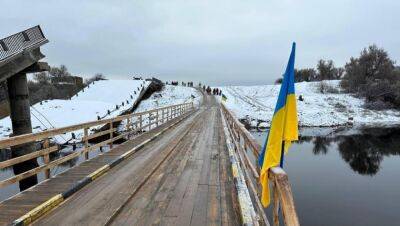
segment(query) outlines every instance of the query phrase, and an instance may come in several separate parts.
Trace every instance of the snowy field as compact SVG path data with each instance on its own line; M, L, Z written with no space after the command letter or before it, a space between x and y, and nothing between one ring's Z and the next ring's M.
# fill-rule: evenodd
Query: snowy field
M195 106L197 106L201 103L202 99L202 95L199 91L194 88L181 86L165 85L163 89L159 92L154 93L151 97L147 99L142 101L138 107L135 112L139 112L168 106L173 105L189 102L194 102Z
M138 97L143 86L145 88L151 83L143 80L103 80L94 82L69 100L55 100L43 101L42 104L38 103L31 107L31 115L32 125L34 132L41 131L52 128L57 128L97 120L97 116L104 118L114 117L131 107ZM0 137L8 137L12 132L11 119L8 117L0 120ZM62 135L60 142L69 140L70 134ZM108 110L111 110L108 116ZM115 108L118 104L118 109Z
M320 82L302 82L295 85L297 99L301 94L305 101L297 101L299 122L299 126L312 127L325 127L340 126L352 124L355 126L391 126L400 124L400 112L395 110L374 111L363 108L364 100L352 96L352 95L341 93L336 94L330 93L321 94L318 89ZM234 112L238 118L249 118L253 126L257 126L257 120L262 120L267 122L260 125L269 127L275 107L280 87L280 85L265 85L261 86L232 86L220 87L227 98L226 106ZM330 86L340 90L338 79L331 81L324 81Z

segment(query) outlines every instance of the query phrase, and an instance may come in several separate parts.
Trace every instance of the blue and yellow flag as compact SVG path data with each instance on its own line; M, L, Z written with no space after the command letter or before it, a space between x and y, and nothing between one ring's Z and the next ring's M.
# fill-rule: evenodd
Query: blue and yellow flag
M261 168L260 177L260 182L262 186L262 195L261 200L264 207L268 206L270 202L270 197L268 177L268 173L269 169L283 163L283 148L285 153L286 153L290 146L292 141L298 140L298 124L296 100L295 94L294 77L295 49L297 44L293 43L290 57L288 63L281 86L277 103L275 109L268 136L261 153L259 157L259 164Z

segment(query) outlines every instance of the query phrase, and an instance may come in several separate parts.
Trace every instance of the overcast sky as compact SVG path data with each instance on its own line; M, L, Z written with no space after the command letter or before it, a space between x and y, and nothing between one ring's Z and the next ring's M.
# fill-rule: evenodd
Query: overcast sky
M46 36L50 41L43 49L47 61L52 65L65 64L73 74L88 76L98 72L115 79L128 78L132 75L153 75L164 80L172 79L202 81L212 84L270 84L283 73L289 56L292 41L297 41L296 67L314 67L319 58L333 59L337 66L343 66L350 56L357 56L362 48L374 43L386 49L394 60L400 62L400 0L344 0L326 1L316 0L304 1L296 0L224 1L192 0L127 1L71 0L66 1L24 0L1 0L0 37L4 37L35 25L40 24Z

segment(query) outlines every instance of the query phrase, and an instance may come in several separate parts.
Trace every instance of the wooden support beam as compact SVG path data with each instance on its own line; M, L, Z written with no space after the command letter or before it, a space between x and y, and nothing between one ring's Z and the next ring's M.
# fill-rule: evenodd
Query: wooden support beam
M110 134L109 132L110 136L110 140L114 139L113 138L113 120L110 120L109 126L110 124L110 130L109 128L110 132ZM113 142L110 142L109 146L111 150L113 147Z
M50 158L49 153L47 153L43 156L43 160L44 164L49 164L50 160ZM45 149L49 148L50 144L50 140L49 139L45 139L43 145L43 146ZM51 177L51 174L50 169L46 169L45 172L45 178L47 179Z
M85 143L84 145L84 149L87 150L89 146L88 132L88 128L84 128L84 135L83 139ZM85 160L88 160L89 158L89 153L87 152L85 152Z

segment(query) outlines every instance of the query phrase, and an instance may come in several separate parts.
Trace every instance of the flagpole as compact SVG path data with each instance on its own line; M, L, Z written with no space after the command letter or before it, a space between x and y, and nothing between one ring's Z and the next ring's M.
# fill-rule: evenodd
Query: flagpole
M284 150L285 144L283 140L282 142L282 147L281 154L280 163L280 167L283 168L284 158Z

